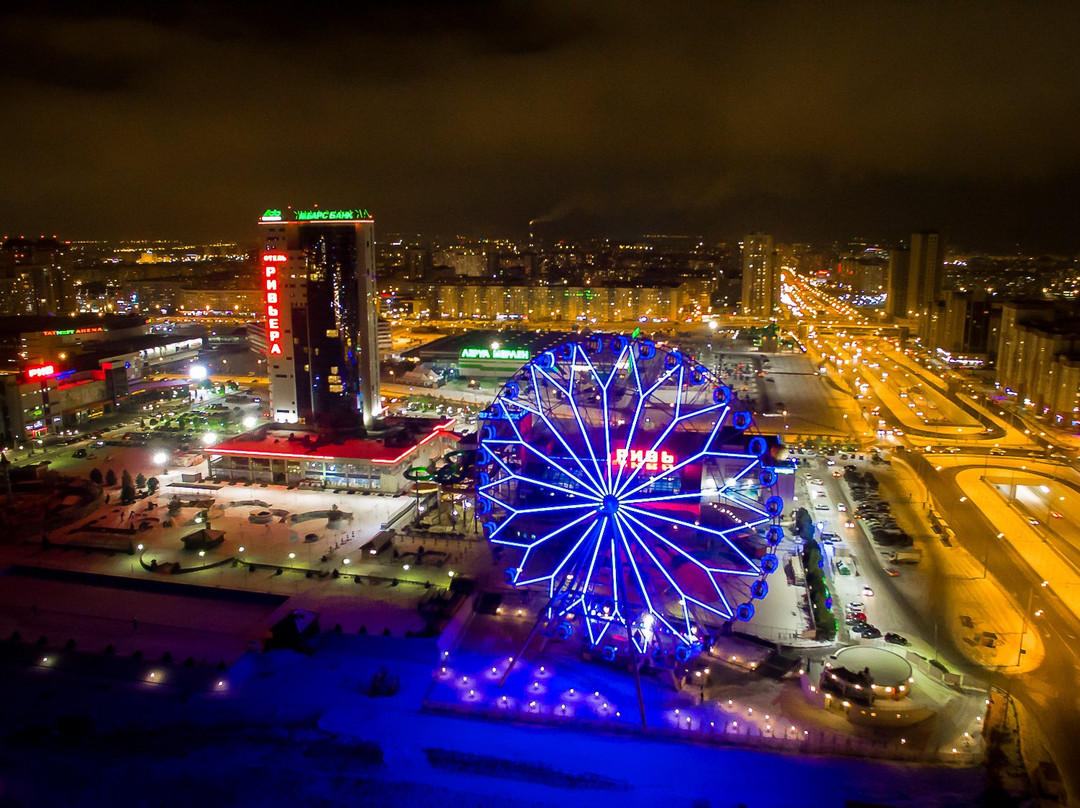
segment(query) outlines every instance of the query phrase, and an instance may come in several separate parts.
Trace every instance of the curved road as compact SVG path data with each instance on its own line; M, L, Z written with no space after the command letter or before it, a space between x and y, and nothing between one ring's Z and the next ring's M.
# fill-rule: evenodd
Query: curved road
M1040 581L1020 553L1009 543L998 542L987 560L987 568L1017 603L1027 604L1034 591L1038 607L1045 610L1046 616L1036 624L1045 646L1045 659L1038 669L1018 676L1001 670L971 669L971 673L1016 696L1037 719L1072 794L1080 795L1080 767L1068 764L1080 747L1080 655L1075 638L1080 636L1080 622L1059 598L1039 587ZM960 499L966 496L955 478L962 471L985 468L980 464L951 466L939 472L921 455L909 453L908 461L923 482L932 488L938 508L955 533L957 541L975 557L983 557L987 540L997 536L997 528L979 511ZM1070 487L1080 491L1080 486L1070 483Z

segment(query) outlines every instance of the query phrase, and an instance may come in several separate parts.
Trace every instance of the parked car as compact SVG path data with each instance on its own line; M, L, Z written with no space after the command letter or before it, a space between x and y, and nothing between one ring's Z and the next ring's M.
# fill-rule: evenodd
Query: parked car
M876 639L882 637L881 631L872 625L867 625L859 632L864 639Z
M86 448L82 448L75 450L72 454L72 458L86 458L88 454Z
M852 601L847 604L848 609L854 611L862 611L865 605L862 601Z

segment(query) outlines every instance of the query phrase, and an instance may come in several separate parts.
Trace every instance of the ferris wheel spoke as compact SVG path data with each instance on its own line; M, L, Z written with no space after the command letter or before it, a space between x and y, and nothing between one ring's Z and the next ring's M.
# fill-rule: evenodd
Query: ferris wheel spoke
M724 419L717 419L708 437L702 445L702 449L690 457L676 464L671 468L627 491L641 469L640 465L634 469L631 475L622 485L616 493L620 498L632 495L661 479L668 477L709 454L711 445ZM651 451L656 451L674 425L669 425L662 436L654 442Z
M592 514L585 514L575 519L556 528L538 539L535 539L531 542L523 545L529 549L535 548L578 525L585 520L589 518Z
M679 593L679 600L683 601L683 615L686 620L686 626L687 634L690 634L690 612L686 605L687 601L701 603L690 596L675 580L674 576L670 575L655 553L649 548L648 543L636 530L630 529L630 533L660 571L663 576L671 583L673 589ZM697 564L697 560L670 542L662 539L665 545L690 561ZM716 580L711 573L700 564L699 565L718 596L720 592ZM656 532L632 517L626 518L643 527L651 534L660 538ZM626 521L628 528L631 522Z
M593 551L591 557L585 579L582 585L582 592L588 591L591 583L597 560L599 557L600 549L603 543L603 533L601 532L594 543Z
M685 549L674 543L644 522L631 515L621 513L623 517L654 537L668 548L704 571L719 593L720 588L715 575L751 575L755 576L759 573L751 569L716 567L707 564L689 553Z
M514 579L516 585L525 585L547 581L554 583L556 578L561 572L563 568L580 547L588 535L596 526L596 522L592 522L576 541L571 549L563 555L562 559L556 567L548 574L520 581L520 577ZM529 557L538 546L558 534L582 521L587 516L566 525L562 528L535 542L527 550L519 566L519 575L524 570Z
M523 475L513 470L498 453L492 453L492 457L506 473L510 477L536 484L541 486L595 501L599 501L601 497L596 493L589 493L576 488L570 488L563 486L558 486ZM581 482L569 469L565 468L524 440L515 426L514 428L518 438L517 443L554 469L558 473L576 481L580 484Z
M641 597L644 609L655 616L665 623L663 616L658 613L650 598L647 585L635 560L625 534L626 526L620 514L616 514L614 533L618 533L618 540L624 548L627 561ZM615 544L616 536L612 536L612 557L616 557Z
M659 560L645 541L631 528L624 519L623 523L627 528L627 532L632 535L638 546L642 549L652 562L653 566L679 595L684 619L686 626L686 634L690 635L691 619L686 603L687 594L670 573L664 564Z
M736 526L722 530L716 530L662 514L630 506L623 506L620 512L629 511L635 514L667 523L716 537L722 540L754 570L759 570L758 566L736 545L732 541L729 535L745 531L748 528L752 529L752 525L746 524Z
M598 479L602 483L606 479L596 456L588 430L581 416L580 410L577 404L576 397L572 396L567 398L579 430L581 439L587 450ZM583 356L592 376L599 384L599 379L587 357L579 345L575 343L574 354L575 359L578 355ZM606 493L607 489L606 485L602 484L597 489ZM571 369L572 373L576 365L572 359ZM606 412L606 396L601 396L605 403ZM607 425L605 420L604 427L606 433Z
M586 466L567 442L560 431L553 426L548 415L541 410L538 414L547 426L552 435L556 438L581 469L592 484L594 491L601 492L605 489L600 478L593 478ZM539 368L539 372L549 379L556 387L566 395L568 400L573 404L573 398L544 371ZM538 369L534 364L531 368L531 372L535 374ZM575 417L580 425L580 418L577 418L575 406ZM520 436L515 425L514 430Z
M594 502L598 502L602 499L596 495L577 489L560 486L517 473L504 466L507 475L478 487L478 491L484 492L502 485L508 485L511 481L515 480L573 496L588 499Z
M638 366L638 359L631 353L631 364L634 369L635 377L637 384L637 401L634 414L624 447L625 452L629 453L641 421L644 406L654 390L662 384L675 372L676 368L667 369L661 376L647 391L643 391L641 383L640 372ZM625 465L619 468L612 488L612 492L619 492Z
M768 513L754 504L748 499L739 495L731 493L727 491L722 491L720 497L727 500L737 507L751 512L759 516L768 517Z

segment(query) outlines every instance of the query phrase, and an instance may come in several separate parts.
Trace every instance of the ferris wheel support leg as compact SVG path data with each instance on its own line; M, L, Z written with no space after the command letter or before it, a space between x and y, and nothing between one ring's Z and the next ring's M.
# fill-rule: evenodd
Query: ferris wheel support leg
M632 665L634 675L637 699L638 703L642 727L647 729L647 722L640 676L640 662L637 649L633 638L632 631L627 614L624 612L624 622L627 632L628 645L631 651Z
M544 615L552 605L554 599L548 601L548 605L538 612L537 617L530 631L517 654L512 658L499 682L499 687L503 686L514 666L518 660L523 659L525 653L544 619Z

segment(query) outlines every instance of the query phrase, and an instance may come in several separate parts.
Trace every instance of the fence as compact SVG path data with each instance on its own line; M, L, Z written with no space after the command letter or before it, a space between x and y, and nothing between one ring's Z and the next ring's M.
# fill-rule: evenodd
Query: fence
M763 734L751 724L734 728L728 723L683 728L669 725L641 726L623 719L582 718L574 714L562 714L512 702L505 707L493 707L487 704L452 703L425 699L421 708L427 712L505 722L509 721L533 725L556 726L650 739L662 738L728 747L735 747L771 753L844 756L924 763L947 763L964 766L979 765L982 761L981 754L965 750L948 753L919 749L900 741L886 742L818 729L806 730L792 737Z

